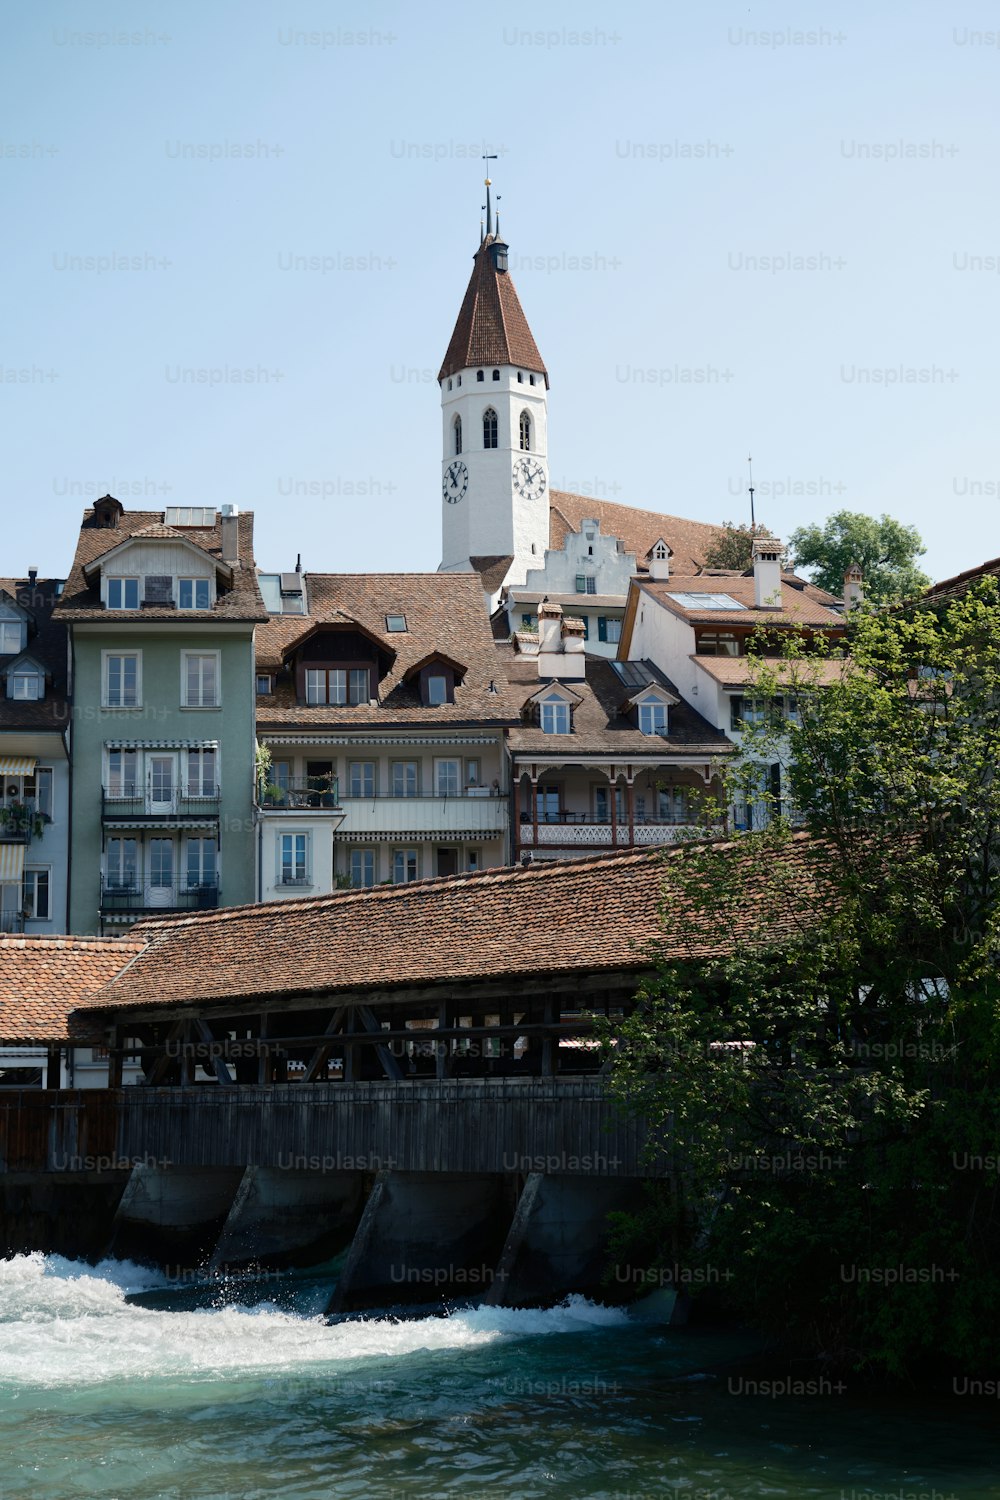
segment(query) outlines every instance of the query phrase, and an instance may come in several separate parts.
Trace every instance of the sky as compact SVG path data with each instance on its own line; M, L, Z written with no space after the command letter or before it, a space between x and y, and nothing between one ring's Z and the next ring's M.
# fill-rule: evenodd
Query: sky
M922 566L937 579L998 555L997 314L1000 291L1000 196L997 192L1000 11L972 0L849 0L840 4L703 3L353 4L319 0L33 0L0 16L0 174L4 268L0 344L0 512L7 521L0 573L66 574L82 508L109 490L131 508L233 503L254 511L259 566L336 571L432 570L441 559L439 369L477 249L487 151L516 287L549 372L550 485L709 522L747 518L747 456L752 454L758 516L781 538L840 509L890 514L917 526L928 547Z

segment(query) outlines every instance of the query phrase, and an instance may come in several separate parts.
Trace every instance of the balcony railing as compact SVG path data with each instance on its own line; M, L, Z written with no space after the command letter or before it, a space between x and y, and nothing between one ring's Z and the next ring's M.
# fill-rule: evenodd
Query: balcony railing
M181 785L163 788L143 787L131 782L102 787L102 816L107 819L136 818L144 820L171 817L190 818L218 816L220 805L220 788L216 785L200 784L196 787Z
M101 895L101 910L103 914L128 913L138 914L165 911L183 911L216 908L220 903L220 888L217 883L204 883L197 885L182 884L178 882L159 884L136 880L119 882L106 877L102 880Z
M610 814L600 815L589 812L561 810L539 811L538 824L589 825L610 827L614 820L617 824L619 832L628 830L629 822L626 812L619 813L613 821ZM676 816L659 816L637 813L633 820L634 826L666 827L689 824L693 821L690 816L682 813ZM522 824L533 822L530 810L521 809L520 820Z
M0 933L12 934L24 932L24 917L22 912L18 910L2 910L0 914Z
M338 832L338 839L349 839L354 832L405 833L433 837L466 834L470 837L497 838L506 833L509 801L505 795L491 795L489 788L477 788L470 792L447 795L396 796L388 795L345 797L342 806L345 816Z
M293 779L281 784L266 784L259 789L259 806L270 810L339 809L339 782L336 776L325 774L319 776Z
M41 837L48 819L47 815L39 812L33 798L23 801L10 803L0 808L0 843L30 844L33 837Z

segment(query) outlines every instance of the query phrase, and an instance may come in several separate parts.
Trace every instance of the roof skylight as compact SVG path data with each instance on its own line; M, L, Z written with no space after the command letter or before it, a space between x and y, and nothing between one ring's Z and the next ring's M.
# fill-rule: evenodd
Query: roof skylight
M725 593L667 592L669 597L687 609L695 611L708 610L743 610L748 607Z

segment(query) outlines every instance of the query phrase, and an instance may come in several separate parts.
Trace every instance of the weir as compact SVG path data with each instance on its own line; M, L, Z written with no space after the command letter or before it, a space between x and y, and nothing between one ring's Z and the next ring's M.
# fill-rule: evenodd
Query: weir
M133 1259L172 1269L236 1270L251 1265L285 1268L344 1259L328 1310L461 1297L503 1305L541 1303L571 1292L601 1293L607 1212L634 1203L649 1172L642 1129L619 1113L597 1076L579 1078L459 1079L263 1086L130 1087L106 1091L30 1091L0 1095L0 1232L4 1254L32 1249ZM83 1241L73 1235L82 1221L90 1227Z

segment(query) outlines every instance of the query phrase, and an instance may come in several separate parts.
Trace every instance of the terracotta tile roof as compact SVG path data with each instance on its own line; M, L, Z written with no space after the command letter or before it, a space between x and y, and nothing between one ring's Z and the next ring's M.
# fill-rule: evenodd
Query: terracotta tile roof
M311 727L391 727L394 723L431 728L439 724L509 724L518 718L519 704L510 697L486 612L482 580L476 572L417 574L308 574L306 588L310 611L307 616L272 616L256 633L257 670L274 674L274 693L257 697L258 729L268 735L283 727L298 731ZM324 623L355 623L395 657L379 685L379 705L307 706L297 703L292 669L282 663L296 642ZM431 708L420 703L419 683L407 680L414 669L432 653L439 653L466 669L461 684L455 687L455 702ZM406 632L387 632L386 615L405 615Z
M0 1044L21 1045L73 1040L84 1044L104 1040L92 1024L70 1014L89 999L143 949L143 943L129 940L65 937L5 936L0 937Z
M687 574L696 572L709 546L721 533L722 527L554 489L550 494L550 547L561 550L569 533L579 531L585 520L599 520L603 535L621 538L624 552L635 554L638 572L647 572L647 554L655 542L662 537L673 550L672 570Z
M719 657L693 655L690 659L713 680L725 686L739 686L751 684L754 662L764 662L770 670L777 672L777 679L781 685L814 683L825 684L839 680L843 675L846 663L842 660L827 658L808 657L793 664L786 662L779 658Z
M734 745L683 700L675 686L651 663L632 664L644 667L650 679L680 700L668 713L669 737L642 735L634 719L621 713L624 703L639 689L625 684L608 658L587 656L585 681L567 680L565 686L581 696L581 703L573 710L573 728L570 735L550 735L533 725L522 725L509 731L508 742L512 754L532 753L564 756L568 765L579 755L620 755L627 757L652 757L662 764L675 755L731 756ZM544 685L538 675L538 657L514 655L504 663L512 689L518 690L522 707Z
M1000 578L1000 558L981 563L952 577L933 584L914 602L943 603L962 597L973 586L981 580L987 578Z
M484 592L491 595L496 593L501 587L514 560L512 556L476 556L469 559L472 568L480 575Z
M241 512L238 519L239 566L234 566L232 586L221 593L211 611L149 609L122 611L105 610L101 602L99 579L89 585L83 569L133 537L158 538L189 541L210 555L222 567L229 566L222 561L221 519L211 527L171 528L163 524L163 512L123 511L115 528L97 525L92 507L85 510L72 569L55 614L64 621L92 621L98 616L103 620L131 623L181 619L186 622L223 620L253 622L268 619L259 590L253 556L253 512Z
M322 994L453 980L601 971L648 971L652 965L651 947L660 932L663 883L672 860L685 857L685 848L665 854L658 850L629 851L566 861L540 861L526 868L499 868L468 875L144 922L132 930L147 945L142 954L86 1003L86 1010L116 1011L203 1002L262 1002L281 996ZM778 876L786 867L797 891L811 892L822 866L807 836L792 836L781 866L770 860L761 874L761 899L738 914L727 910L724 930L689 902L683 920L673 924L685 933L671 951L691 959L730 951L734 942L765 929L771 935L800 920ZM712 846L723 857L734 845L722 842Z
M45 697L39 701L9 700L4 692L0 699L0 736L5 732L51 730L63 731L69 722L66 698L67 680L67 636L65 626L52 616L57 600L58 579L36 579L33 585L29 579L0 578L0 589L29 612L29 631L27 647L19 656L29 656L43 668L46 674ZM19 657L0 657L0 666L4 669Z
M670 611L692 623L710 624L721 629L729 625L804 625L844 631L845 616L823 602L825 591L817 590L810 584L800 587L789 584L783 578L781 588L782 608L758 607L754 604L755 586L753 575L711 573L688 576L676 575L661 581L641 580L641 591L654 598ZM671 596L680 593L729 595L743 607L737 609L700 609L689 607Z
M510 273L496 271L490 249L495 237L489 235L475 254L473 269L448 348L438 376L439 380L463 370L478 366L516 366L531 372L542 373L548 386L547 372L522 308Z

